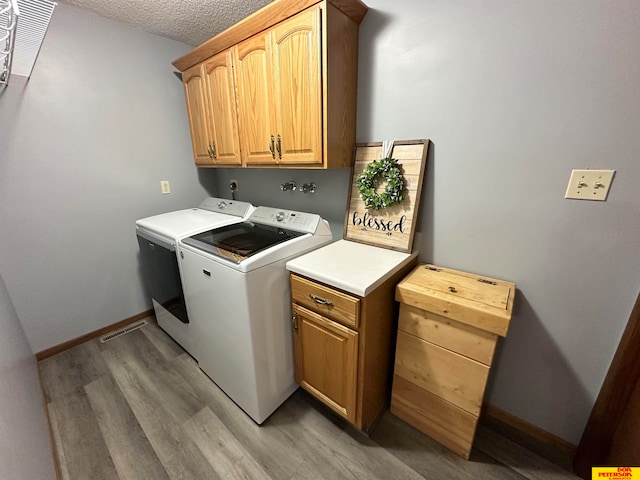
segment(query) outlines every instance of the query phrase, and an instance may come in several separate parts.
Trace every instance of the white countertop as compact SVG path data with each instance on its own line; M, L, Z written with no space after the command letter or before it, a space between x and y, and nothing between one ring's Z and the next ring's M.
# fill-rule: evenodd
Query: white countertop
M343 239L291 260L286 264L286 268L290 271L362 297L366 296L387 279L418 256L418 252L405 253L345 240Z

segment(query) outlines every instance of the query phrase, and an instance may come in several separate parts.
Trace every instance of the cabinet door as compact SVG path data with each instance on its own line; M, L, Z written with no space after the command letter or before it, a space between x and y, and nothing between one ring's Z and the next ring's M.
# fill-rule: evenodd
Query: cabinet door
M219 54L206 61L203 66L203 70L206 82L206 94L208 110L210 141L211 139L211 153L213 157L213 163L217 165L241 165L241 160L238 127L235 87L233 72L231 51L227 51Z
M187 110L195 162L197 165L210 165L212 162L209 152L209 133L207 129L207 116L205 94L205 80L202 72L201 65L197 65L183 72L183 83L185 91Z
M358 333L344 326L329 320L309 310L294 304L293 309L294 317L293 321L296 380L301 386L335 411L354 424L356 420L356 392L358 348Z
M274 104L271 92L271 57L267 34L259 34L241 43L234 48L234 59L236 79L238 90L239 122L242 133L241 138L241 145L244 164L276 164L275 139L276 134Z
M276 143L280 163L287 164L293 163L322 165L322 103L321 88L320 9L318 8L298 15L274 28L271 33L272 45L273 84L278 129Z

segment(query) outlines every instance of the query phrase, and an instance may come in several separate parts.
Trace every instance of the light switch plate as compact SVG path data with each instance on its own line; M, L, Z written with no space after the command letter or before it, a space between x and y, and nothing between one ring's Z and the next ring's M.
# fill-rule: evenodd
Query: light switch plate
M568 186L564 198L573 199L605 201L611 185L615 170L572 170Z
M160 181L161 189L162 194L170 194L170 186L169 181Z

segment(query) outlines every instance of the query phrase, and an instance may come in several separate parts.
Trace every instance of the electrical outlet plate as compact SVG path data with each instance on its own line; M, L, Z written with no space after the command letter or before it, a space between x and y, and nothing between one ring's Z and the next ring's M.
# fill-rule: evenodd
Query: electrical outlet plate
M160 181L161 190L162 194L170 194L170 186L169 181Z
M572 170L568 186L564 198L573 199L605 201L611 185L615 170Z

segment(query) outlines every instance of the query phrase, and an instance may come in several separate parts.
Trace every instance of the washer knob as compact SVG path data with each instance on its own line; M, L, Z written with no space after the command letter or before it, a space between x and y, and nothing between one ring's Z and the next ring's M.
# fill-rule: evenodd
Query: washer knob
M222 202L219 202L217 206L218 206L219 210L220 208L221 210L226 208L227 207L227 203L224 201L220 201Z
M282 222L284 220L285 216L285 212L281 211L280 211L276 213L275 217L278 222Z

